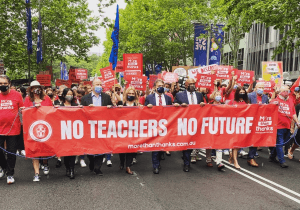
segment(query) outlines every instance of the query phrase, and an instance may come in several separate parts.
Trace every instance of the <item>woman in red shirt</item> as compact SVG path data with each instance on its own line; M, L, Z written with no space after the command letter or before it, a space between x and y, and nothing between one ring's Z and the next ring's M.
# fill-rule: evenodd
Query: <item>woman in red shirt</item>
M230 101L229 104L230 105L244 105L249 104L249 102L247 92L245 88L243 87L237 87L234 97L234 100ZM229 162L231 165L233 161L235 168L240 169L240 167L238 163L237 159L239 148L234 148L236 149L232 149L232 152L230 152Z
M28 97L26 97L24 104L25 107L29 107L36 106L34 107L47 106L53 106L52 103L51 99L46 95L44 91L44 87L40 85L41 84L37 81L32 81L34 82L31 82L30 86L27 91L28 91ZM40 180L39 175L39 160L37 159L33 159L32 161L35 173L35 175L33 181L38 181ZM44 168L44 174L47 175L48 175L50 170L48 164L48 160L43 160Z

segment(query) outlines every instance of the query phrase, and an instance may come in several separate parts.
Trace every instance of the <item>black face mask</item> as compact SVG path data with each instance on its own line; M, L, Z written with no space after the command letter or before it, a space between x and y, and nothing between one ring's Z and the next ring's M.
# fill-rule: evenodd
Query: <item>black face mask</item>
M0 90L1 92L5 92L8 91L9 87L8 85L3 85L5 86L0 86Z
M239 94L239 98L241 98L245 100L246 98L246 94Z
M48 94L48 96L52 99L53 98L53 94Z
M135 96L127 96L128 101L133 101L135 98Z
M193 92L195 91L195 86L194 85L190 85L189 87L188 85L188 91Z
M61 101L65 98L64 97L60 95L58 96L60 101Z

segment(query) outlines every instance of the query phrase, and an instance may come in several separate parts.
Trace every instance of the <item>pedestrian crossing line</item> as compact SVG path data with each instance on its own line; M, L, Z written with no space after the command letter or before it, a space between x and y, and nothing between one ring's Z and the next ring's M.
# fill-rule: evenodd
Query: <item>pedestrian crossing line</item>
M229 164L229 162L225 160L223 160L221 161L225 163L231 167L226 167L226 168L235 172L257 183L273 191L286 197L295 202L300 204L300 200L286 193L259 180L246 174L247 172L248 173L269 183L274 185L275 186L293 194L299 197L300 197L300 194L283 186L276 183L258 175L247 170L243 168L241 168L241 170L234 169L233 166ZM206 157L206 156L203 152L198 153L204 157ZM244 172L242 172L243 170ZM245 171L246 173L244 173Z

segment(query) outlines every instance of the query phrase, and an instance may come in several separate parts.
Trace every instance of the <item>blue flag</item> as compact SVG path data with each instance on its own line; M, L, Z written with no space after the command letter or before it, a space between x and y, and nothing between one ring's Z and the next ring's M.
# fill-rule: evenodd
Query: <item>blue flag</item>
M43 59L42 54L42 25L41 16L39 15L38 31L37 49L37 63L38 65L41 61L42 62Z
M117 64L118 54L119 36L119 7L117 4L117 11L116 15L115 24L111 37L112 41L113 39L113 44L109 60L110 63L112 63L112 66L113 70L114 70Z
M27 6L26 10L27 22L27 49L30 55L31 53L32 55L33 50L32 45L32 24L31 15L30 0L25 0L26 6Z
M60 65L60 69L61 77L60 77L63 81L64 77L64 72L63 68L63 64L61 61Z
M64 67L64 80L69 80L69 78L66 64L64 62L63 66L64 65L63 69Z

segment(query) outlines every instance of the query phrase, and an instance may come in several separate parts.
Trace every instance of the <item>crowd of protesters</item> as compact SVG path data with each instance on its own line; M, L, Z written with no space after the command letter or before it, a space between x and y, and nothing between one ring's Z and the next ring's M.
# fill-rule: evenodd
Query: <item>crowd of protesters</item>
M186 107L190 104L198 104L202 107L206 104L223 105L266 104L273 103L278 105L278 121L276 146L268 148L269 152L269 161L276 163L283 168L287 168L286 159L294 159L293 153L300 143L300 133L297 133L295 140L288 141L292 133L299 127L300 95L300 87L293 88L294 91L290 91L292 85L275 88L273 93L264 93L264 82L257 82L254 88L252 84L246 88L237 85L237 77L233 75L230 80L216 80L213 93L208 89L196 88L195 79L187 79L185 83L185 90L181 91L178 83L169 84L160 79L155 81L153 88L147 87L147 91L139 91L131 86L126 89L118 83L104 93L100 79L94 79L92 85L74 84L69 88L63 85L58 87L42 87L38 81L32 81L29 88L11 86L11 80L5 75L0 75L0 170L0 178L7 176L7 183L11 184L15 182L13 175L16 161L16 154L25 156L22 123L22 114L21 110L25 107L56 106L120 106L144 106L148 107L170 105ZM234 164L235 168L240 169L237 157L246 156L248 165L254 167L260 167L255 159L259 156L257 152L260 148L250 147L248 154L243 148L206 150L206 167L212 167L215 160L218 170L224 172L225 165L222 163L223 155L229 155L229 163ZM62 166L62 157L66 170L66 176L75 179L75 165L79 162L81 167L86 167L85 156L77 156L57 157L56 169ZM105 162L108 167L112 166L111 154L107 155L87 155L89 169L97 175L102 175L101 166ZM137 161L137 153L119 154L119 167L131 176L137 174L130 169ZM45 175L49 175L50 169L47 158L42 157L38 159L32 159L34 171L33 181L40 181L40 168ZM201 149L182 151L183 167L183 172L189 172L190 164L200 160ZM158 175L161 168L160 162L165 159L165 155L171 156L170 152L161 152L153 151L152 155L153 173Z

